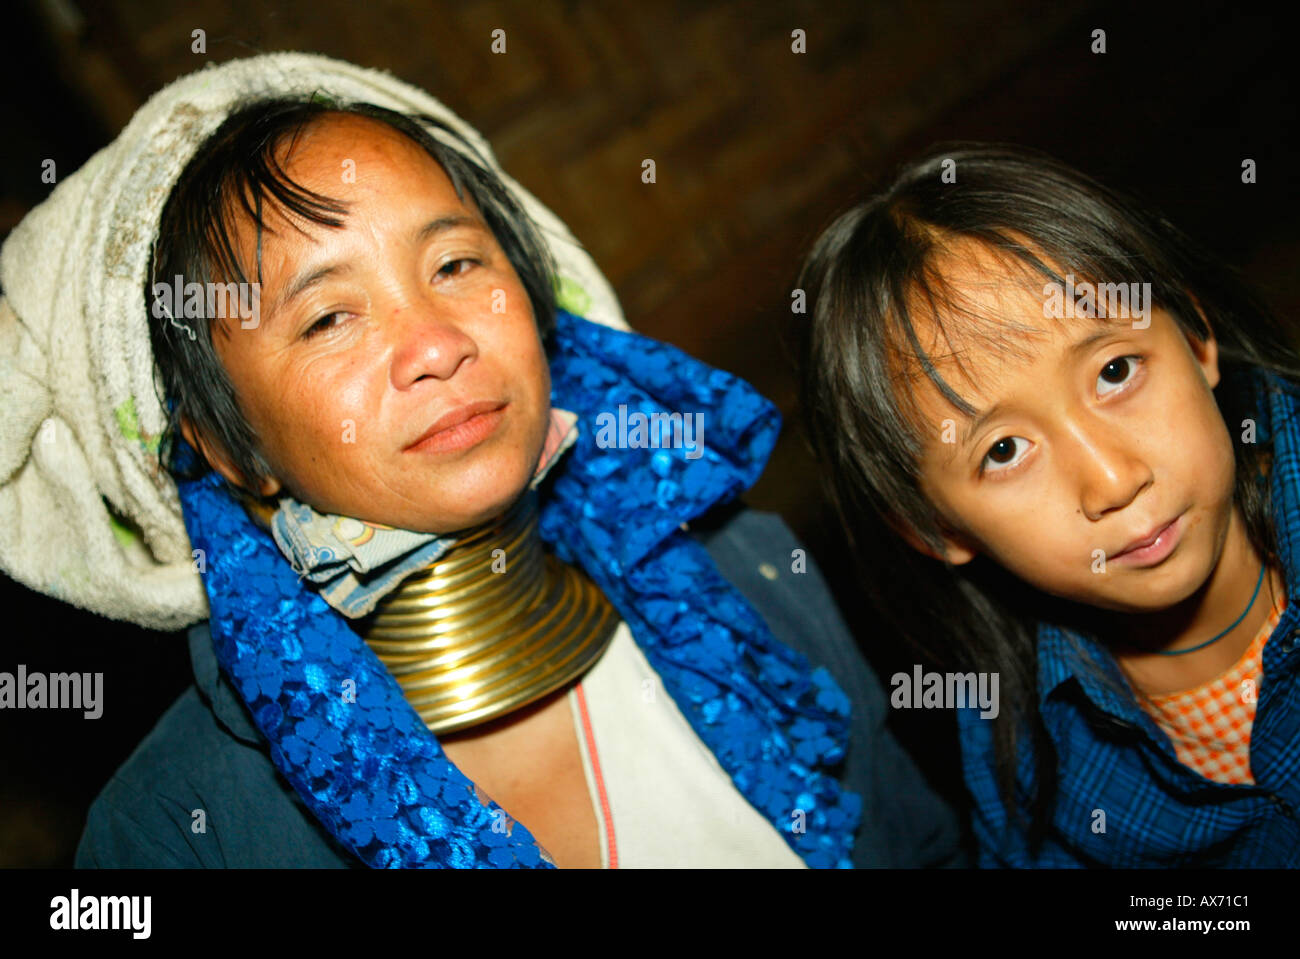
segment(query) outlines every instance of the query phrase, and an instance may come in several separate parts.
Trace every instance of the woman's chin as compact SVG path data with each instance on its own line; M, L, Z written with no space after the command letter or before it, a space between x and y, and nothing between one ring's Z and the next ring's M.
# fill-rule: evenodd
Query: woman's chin
M526 490L527 484L522 482L517 485L512 485L494 490L486 490L481 487L466 491L464 497L458 497L445 491L439 491L438 499L440 507L419 518L419 529L430 532L447 533L465 529L491 521L506 512ZM417 528L408 525L409 530Z
M330 509L364 521L412 531L439 534L450 533L486 523L505 513L528 488L536 464L516 455L505 457L484 457L452 469L394 476L390 482L379 481L368 486L369 494L355 488L349 489L348 510Z

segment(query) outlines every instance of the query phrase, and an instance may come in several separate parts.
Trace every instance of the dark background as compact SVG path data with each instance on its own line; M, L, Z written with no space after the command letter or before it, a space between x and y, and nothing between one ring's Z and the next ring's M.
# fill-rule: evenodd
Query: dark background
M52 157L64 177L115 136L148 94L205 63L285 48L313 51L388 70L430 91L486 136L506 170L566 222L613 283L631 326L746 378L781 407L788 424L767 472L747 498L751 506L779 511L810 546L882 681L915 661L864 609L800 425L788 339L790 295L800 258L836 212L865 196L898 163L939 139L970 138L1036 145L1104 180L1145 196L1246 275L1279 314L1293 318L1300 308L1294 164L1297 80L1289 23L1239 3L1149 4L1012 0L978 2L680 3L592 4L569 2L209 2L21 0L7 10L7 51L0 64L0 237L51 189L40 181L41 161ZM0 712L0 866L68 866L90 801L191 678L183 634L151 633L73 609L0 577L1 670L104 672L104 715L92 723L74 711ZM951 714L896 710L890 722L938 788L963 803ZM1242 159L1258 162L1258 183L1241 184ZM644 157L657 160L657 184L639 181ZM507 54L490 53L490 33L507 32ZM206 30L207 54L191 53L191 31ZM792 54L790 32L806 30L807 53ZM1096 28L1106 30L1106 54L1090 52Z

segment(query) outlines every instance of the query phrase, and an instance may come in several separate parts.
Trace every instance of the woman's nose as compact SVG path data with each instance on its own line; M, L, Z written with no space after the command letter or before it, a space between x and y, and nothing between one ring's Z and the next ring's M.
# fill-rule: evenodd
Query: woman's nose
M1113 510L1125 507L1152 481L1153 474L1146 460L1128 437L1117 431L1112 424L1094 424L1088 428L1076 427L1072 432L1072 453L1070 466L1074 475L1078 478L1081 506L1090 519L1096 520Z
M477 356L477 343L466 329L458 313L444 305L418 301L389 305L388 331L394 342L392 377L396 388L405 388L427 375L440 380L450 379L464 363Z

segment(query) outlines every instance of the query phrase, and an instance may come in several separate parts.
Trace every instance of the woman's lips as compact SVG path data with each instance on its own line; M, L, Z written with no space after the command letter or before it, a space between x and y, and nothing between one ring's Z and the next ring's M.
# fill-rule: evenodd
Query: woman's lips
M1148 545L1118 553L1108 561L1139 567L1148 567L1156 565L1168 557L1173 551L1180 539L1182 531L1181 514L1162 529L1154 541Z
M488 438L499 426L503 418L506 403L475 403L450 412L439 419L421 439L406 448L405 452L442 454L470 449Z

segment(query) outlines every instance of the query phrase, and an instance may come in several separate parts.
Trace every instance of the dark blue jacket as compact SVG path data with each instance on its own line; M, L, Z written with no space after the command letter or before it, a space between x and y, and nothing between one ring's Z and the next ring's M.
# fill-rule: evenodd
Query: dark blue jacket
M363 865L328 834L279 774L241 699L219 670L206 622L190 629L189 644L196 682L170 708L92 803L74 863L79 867L303 867L338 868ZM854 644L815 565L809 559L806 573L791 573L791 551L801 545L778 516L740 509L723 519L691 525L721 571L762 615L778 639L830 671L854 704L849 751L840 771L841 782L864 798L863 823L855 844L854 861L858 867L967 866L956 816L926 783L916 766L885 728L887 701L879 682ZM202 809L203 830L193 812Z

